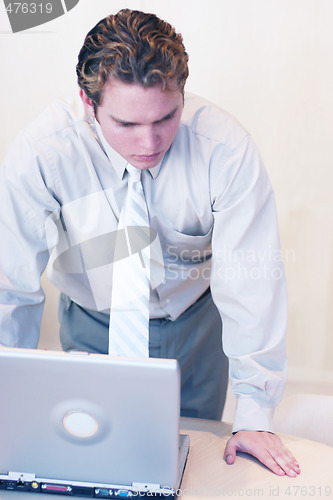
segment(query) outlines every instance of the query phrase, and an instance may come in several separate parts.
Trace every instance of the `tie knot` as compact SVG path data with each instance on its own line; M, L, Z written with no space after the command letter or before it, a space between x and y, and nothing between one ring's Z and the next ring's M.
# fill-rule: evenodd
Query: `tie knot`
M141 170L136 168L129 164L128 164L126 168L132 181L135 182L140 180L141 176Z

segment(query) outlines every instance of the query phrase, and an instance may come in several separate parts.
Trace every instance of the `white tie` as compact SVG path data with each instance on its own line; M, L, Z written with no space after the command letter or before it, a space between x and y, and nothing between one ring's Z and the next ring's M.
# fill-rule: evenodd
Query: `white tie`
M109 355L115 355L141 357L149 357L149 301L150 269L150 234L149 221L146 203L141 182L141 171L128 164L127 169L129 174L127 195L120 215L116 242L113 268L112 293L110 315L109 338Z

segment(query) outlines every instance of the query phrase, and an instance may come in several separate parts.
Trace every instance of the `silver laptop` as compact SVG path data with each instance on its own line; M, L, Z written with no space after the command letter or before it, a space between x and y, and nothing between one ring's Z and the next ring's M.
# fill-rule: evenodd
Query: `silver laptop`
M189 448L189 437L179 435L180 395L180 375L178 363L174 360L156 359L113 358L105 355L57 352L7 348L0 348L0 394L1 400L0 423L0 490L25 491L102 498L118 498L164 496L175 495L180 486Z

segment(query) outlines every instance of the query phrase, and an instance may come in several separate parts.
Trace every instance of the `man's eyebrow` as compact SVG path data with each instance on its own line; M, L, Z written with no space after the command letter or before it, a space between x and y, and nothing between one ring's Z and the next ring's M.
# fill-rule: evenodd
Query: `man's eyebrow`
M173 117L177 111L179 106L176 106L172 111L158 120L157 120L152 124L157 124L164 121L169 119ZM111 115L109 116L116 122L120 124L125 125L131 126L140 125L140 123L132 122L131 122L117 118Z
M175 115L179 107L180 106L176 106L173 110L166 115L164 116L160 119L153 123L158 123L171 118Z

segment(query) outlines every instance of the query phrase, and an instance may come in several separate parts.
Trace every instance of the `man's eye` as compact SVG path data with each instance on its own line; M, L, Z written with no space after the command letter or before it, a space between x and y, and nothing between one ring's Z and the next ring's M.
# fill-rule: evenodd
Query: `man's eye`
M122 127L127 127L125 128L132 127L134 126L134 124L125 122L119 122L119 125Z
M175 113L173 113L169 115L156 122L157 124L161 124L172 120L175 116Z

